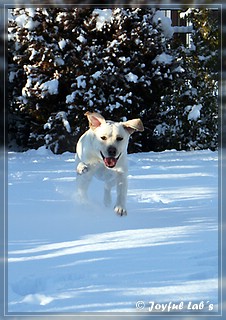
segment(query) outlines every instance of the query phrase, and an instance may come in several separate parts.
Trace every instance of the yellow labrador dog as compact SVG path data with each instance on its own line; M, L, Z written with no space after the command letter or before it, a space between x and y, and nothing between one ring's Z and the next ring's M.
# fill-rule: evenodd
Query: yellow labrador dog
M98 113L93 113L87 112L86 115L88 119L90 128L80 138L77 144L76 150L77 156L77 175L78 195L81 201L83 202L87 200L87 190L90 182L93 176L101 179L105 182L104 193L104 202L107 207L111 204L111 188L116 184L117 192L117 198L114 210L118 215L122 216L127 214L126 208L127 182L127 148L130 135L135 131L143 131L144 129L141 119L135 119L124 122L116 122L105 120L103 116Z

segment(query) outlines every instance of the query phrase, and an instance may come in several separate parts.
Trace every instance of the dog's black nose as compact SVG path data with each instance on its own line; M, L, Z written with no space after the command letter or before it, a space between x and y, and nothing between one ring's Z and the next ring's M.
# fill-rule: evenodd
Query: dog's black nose
M107 149L109 157L115 157L116 155L117 150L116 149L114 146L109 146L108 151Z

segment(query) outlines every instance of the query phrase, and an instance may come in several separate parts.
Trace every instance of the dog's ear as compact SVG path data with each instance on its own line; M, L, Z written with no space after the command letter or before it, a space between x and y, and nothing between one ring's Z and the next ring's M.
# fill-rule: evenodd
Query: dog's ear
M86 112L85 115L87 116L89 123L89 127L93 130L94 130L98 127L103 123L105 123L105 120L103 116L98 113L96 113Z
M144 131L144 129L142 121L138 118L139 119L135 119L129 120L127 121L122 123L125 129L131 134L136 131Z

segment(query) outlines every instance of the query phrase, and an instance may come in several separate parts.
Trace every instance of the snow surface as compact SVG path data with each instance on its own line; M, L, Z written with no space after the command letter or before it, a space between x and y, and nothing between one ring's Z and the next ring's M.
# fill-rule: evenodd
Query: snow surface
M156 58L151 62L154 64L158 63L161 64L171 64L173 59L173 57L172 56L167 54L164 52L161 54L156 56Z
M77 83L77 87L80 88L86 88L86 80L85 79L86 77L82 75L77 77L76 76Z
M159 20L161 21L161 24L163 32L166 38L172 38L172 37L174 33L174 28L172 26L172 20L168 17L166 17L164 12L160 10L157 10L153 18L153 20L157 25Z
M86 43L87 41L83 35L81 33L79 37L76 38L82 43Z
M203 303L208 313L216 313L218 304L218 152L204 151L181 152L173 151L141 153L129 155L128 192L128 216L121 218L115 215L112 208L105 208L102 203L103 190L101 181L94 180L89 189L90 203L85 206L78 204L76 194L76 180L74 154L54 155L43 147L36 151L32 150L22 153L9 152L8 163L8 281L8 311L17 313L22 312L111 312L135 312L139 314L148 310L151 301L157 303L184 302L184 308L181 312L189 312L185 307L190 303ZM143 301L145 305L144 309L136 310L136 301ZM214 305L212 312L207 310L209 304Z
M125 78L126 78L128 82L132 82L137 83L138 81L138 76L134 74L131 72L129 72L126 76L125 74Z
M40 23L38 21L34 21L32 18L34 13L31 8L31 11L27 13L29 13L30 17L28 15L24 14L22 14L15 19L16 24L22 28L28 29L30 31L34 30L35 28L39 26ZM10 19L12 16L11 14ZM32 10L33 14L31 12Z
M93 12L94 17L96 14L96 29L100 31L101 31L103 27L106 23L110 23L111 22L113 18L112 17L112 10L110 9L95 9Z
M188 120L192 120L196 121L199 117L200 119L200 111L202 107L202 106L203 105L200 104L192 106L190 111L188 115Z
M58 93L58 89L59 83L58 79L54 79L50 80L41 84L40 87L41 90L42 88L42 91L46 91L51 95L59 94Z
M59 112L58 112L55 118L56 119L61 119L64 126L68 133L72 132L71 131L71 128L69 123L67 119L67 115L66 112L62 111L61 111Z
M61 50L65 50L64 49L67 44L67 41L64 39L63 39L59 41L58 44Z

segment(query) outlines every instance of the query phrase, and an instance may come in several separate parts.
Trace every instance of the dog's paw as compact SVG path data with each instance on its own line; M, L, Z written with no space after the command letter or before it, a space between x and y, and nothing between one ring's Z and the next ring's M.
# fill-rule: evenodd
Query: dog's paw
M127 214L127 213L126 209L120 206L115 206L114 211L115 211L117 215L122 216L126 216Z
M88 171L88 167L85 163L81 162L78 164L78 165L76 170L78 174L83 174L87 172Z

